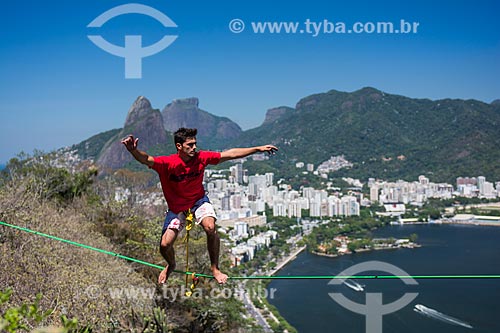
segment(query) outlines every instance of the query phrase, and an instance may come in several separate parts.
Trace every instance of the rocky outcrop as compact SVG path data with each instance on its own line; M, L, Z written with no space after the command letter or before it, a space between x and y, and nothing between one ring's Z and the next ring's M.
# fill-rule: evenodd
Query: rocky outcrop
M264 125L270 124L272 123L278 120L278 119L295 111L295 109L289 107L283 106L279 107L273 108L267 110L264 122L261 124Z
M228 139L232 139L239 136L242 131L239 125L227 118L223 117L219 117L202 110L199 107L199 102L198 98L188 98L184 99L178 99L174 100L163 109L162 114L165 129L171 132L175 132L179 127L198 128L198 138L204 141L212 141L215 139L223 140Z
M160 111L153 109L148 99L140 95L136 100L131 107L128 112L124 127L119 133L108 141L104 147L98 159L97 163L101 166L107 168L116 169L122 167L134 159L131 155L120 142L120 140L130 134L134 135L135 137L139 138L139 146L141 150L147 151L153 147L163 144L173 144L168 138L163 124L163 120Z

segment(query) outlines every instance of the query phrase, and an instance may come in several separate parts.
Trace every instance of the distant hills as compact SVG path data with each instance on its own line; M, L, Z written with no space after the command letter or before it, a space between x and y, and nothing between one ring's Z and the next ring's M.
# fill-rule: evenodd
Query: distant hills
M483 175L500 179L500 130L500 107L496 104L488 104L474 100L456 100L448 99L433 101L426 99L416 99L384 93L373 88L364 88L351 93L341 92L333 90L325 93L312 95L301 99L293 110L288 110L278 117L256 128L244 132L238 139L238 145L250 145L271 141L282 147L282 153L290 160L310 161L316 164L332 155L345 155L347 159L356 165L348 173L363 178L370 177L415 179L420 174L425 174L436 180L452 180L459 175Z
M250 146L271 143L278 145L281 150L276 157L264 163L267 170L272 170L280 175L291 177L295 172L295 162L300 161L317 165L335 155L342 155L354 164L353 168L342 172L353 177L363 178L376 177L387 179L416 179L421 173L436 181L452 181L458 176L475 176L482 175L492 180L500 180L500 104L498 100L490 104L474 100L445 99L434 101L427 99L416 99L385 93L373 88L364 88L350 93L332 90L328 92L312 95L301 99L294 108L285 106L269 109L263 122L259 127L244 131L235 123L228 118L215 116L198 108L198 99L194 98L174 100L161 111L153 109L146 97L139 97L130 108L123 128L101 133L73 147L82 158L92 158L105 168L115 169L129 165L132 160L129 154L119 143L119 139L130 133L140 138L140 147L152 154L167 154L175 151L171 133L179 127L196 127L199 131L198 139L203 149L223 149L236 146Z
M205 146L210 147L216 145L224 145L224 143L239 136L242 132L240 126L226 117L218 117L198 108L199 102L198 98L188 98L186 99L176 99L165 107L162 112L164 126L167 131L174 132L181 127L194 128L198 128L198 140Z

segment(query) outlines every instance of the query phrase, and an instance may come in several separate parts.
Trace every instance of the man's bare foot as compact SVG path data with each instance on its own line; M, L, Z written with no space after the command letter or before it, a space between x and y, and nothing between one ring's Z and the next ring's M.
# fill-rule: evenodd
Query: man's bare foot
M219 284L223 284L227 282L228 276L220 271L221 270L216 269L212 269L213 275L215 279Z
M165 284L168 279L170 275L174 270L175 268L175 264L171 265L167 265L163 271L159 274L158 281L159 284Z

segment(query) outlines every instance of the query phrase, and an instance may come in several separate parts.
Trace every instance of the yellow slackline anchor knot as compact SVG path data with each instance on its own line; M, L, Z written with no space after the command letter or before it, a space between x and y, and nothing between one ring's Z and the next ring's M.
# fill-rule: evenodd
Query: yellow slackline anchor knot
M186 272L189 272L189 241L190 235L189 233L192 228L194 219L193 214L189 208L185 214L186 215L185 219L186 223L186 234L184 240L183 240L186 244ZM188 297L192 296L194 290L199 282L199 279L194 272L191 275L192 283L189 286L189 275L186 273L185 280L185 286L186 290L185 295ZM188 290L188 284L190 289Z

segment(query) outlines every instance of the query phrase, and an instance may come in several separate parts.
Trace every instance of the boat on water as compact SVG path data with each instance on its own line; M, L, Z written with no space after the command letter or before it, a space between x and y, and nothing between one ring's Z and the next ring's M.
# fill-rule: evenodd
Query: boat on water
M356 291L360 292L364 291L364 289L363 285L360 284L355 281L351 280L345 280L344 283L346 286Z
M421 304L417 304L416 306L415 304L415 311L420 312L433 312L437 313L437 311L433 309L427 307Z
M451 324L460 326L472 329L473 327L468 323L453 317L449 316L431 308L429 308L421 304L417 304L416 306L415 304L414 311L416 312L435 319L442 321L447 322Z

